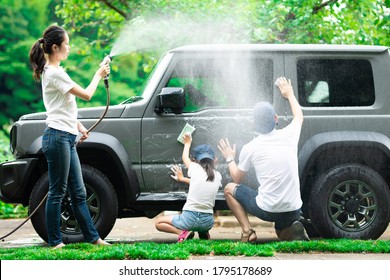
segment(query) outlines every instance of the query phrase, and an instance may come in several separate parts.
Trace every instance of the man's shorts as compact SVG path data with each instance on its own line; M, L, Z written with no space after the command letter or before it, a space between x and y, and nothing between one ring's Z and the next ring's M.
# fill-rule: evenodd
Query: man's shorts
M276 223L275 224L275 229L278 230L291 226L293 222L299 220L301 215L301 208L294 211L276 213L270 212L263 210L258 206L256 202L256 198L259 192L245 185L241 184L236 186L233 192L233 196L244 208L247 212L257 217L262 220Z

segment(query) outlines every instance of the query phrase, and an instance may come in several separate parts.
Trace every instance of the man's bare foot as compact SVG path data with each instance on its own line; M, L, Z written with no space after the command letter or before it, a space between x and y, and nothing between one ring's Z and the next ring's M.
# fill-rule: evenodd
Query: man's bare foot
M100 238L99 239L92 243L92 244L97 245L111 245L111 244L105 241Z
M56 245L51 247L53 249L60 249L64 247L66 245L64 243L60 243Z

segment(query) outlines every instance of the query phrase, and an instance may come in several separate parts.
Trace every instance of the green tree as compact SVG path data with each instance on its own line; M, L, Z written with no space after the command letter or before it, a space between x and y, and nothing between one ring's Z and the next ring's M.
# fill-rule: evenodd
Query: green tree
M253 38L255 42L286 43L316 43L339 44L354 44L381 45L390 46L390 40L389 36L390 26L390 0L329 0L325 1L311 0L307 1L285 0L280 1L267 1L268 3L257 7L256 19L254 26Z
M106 54L128 54L127 58L115 60L112 67L114 79L120 83L112 87L114 96L121 100L139 92L140 86L159 56L167 50L181 45L203 43L304 43L349 44L390 45L389 25L390 13L390 0L248 0L175 0L167 1L161 0L139 1L113 0L67 0L56 7L57 15L63 19L66 27L75 34L86 37L91 43L80 46L80 51L92 52L102 57ZM104 101L104 95L100 95L100 102Z
M39 38L44 27L48 24L49 20L55 20L55 14L50 18L47 14L49 13L48 6L52 1L46 0L2 0L0 3L0 15L1 19L0 24L0 102L0 162L12 159L12 155L9 150L8 131L9 123L18 118L24 114L42 110L41 94L40 85L33 81L28 58L29 51L33 42ZM0 201L0 217L14 217L25 216L27 213L27 209L20 206L16 206L5 204Z
M162 53L179 45L201 43L309 43L390 45L389 25L390 13L390 0L234 0L170 0L131 1L121 0L3 0L0 4L0 29L2 36L0 40L0 123L4 124L16 119L26 113L44 110L41 98L40 84L33 81L28 60L28 53L32 43L41 36L43 30L49 23L56 22L65 26L70 35L72 50L69 60L62 63L72 78L83 86L88 84L100 60L107 54L117 51L122 56L116 56L112 68L111 82L112 99L111 104L116 104L140 92L143 82ZM103 105L105 101L104 89L100 87L91 102L79 101L79 107Z
M33 82L29 65L29 60L28 56L29 50L34 41L32 38L38 38L43 30L39 29L47 23L47 10L48 0L43 1L39 0L27 1L29 0L5 0L0 3L0 14L1 18L0 25L0 31L1 35L0 44L0 124L7 124L11 120L16 119L23 114L42 109L42 105L39 85Z
M175 0L167 1L161 0L139 1L113 0L97 0L93 1L79 0L70 0L57 7L58 15L64 18L65 25L79 31L96 28L96 43L108 49L125 24L151 25L158 20L154 36L158 35L159 29L164 29L164 20L174 20L175 25L167 26L179 29L190 21L198 23L199 28L206 27L208 22L216 25L230 23L229 33L235 30L243 35L242 39L257 43L301 43L366 44L389 45L390 17L390 0L254 0ZM178 38L172 38L179 42L186 36L195 34L197 30L192 29L190 34L183 34ZM166 39L171 39L169 30L165 30ZM222 37L227 34L221 33L217 35Z

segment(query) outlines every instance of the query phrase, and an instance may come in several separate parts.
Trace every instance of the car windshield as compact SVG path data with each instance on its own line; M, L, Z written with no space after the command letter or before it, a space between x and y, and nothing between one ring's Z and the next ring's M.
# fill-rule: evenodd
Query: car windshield
M133 103L144 99L143 98L142 96L131 96L131 97L120 103L123 104L128 104Z
M128 104L132 103L137 102L144 99L145 98L141 95L143 94L145 89L148 85L154 73L158 67L158 66L160 63L161 62L157 62L148 76L143 83L143 84L140 90L136 96L132 96L120 103L123 104Z

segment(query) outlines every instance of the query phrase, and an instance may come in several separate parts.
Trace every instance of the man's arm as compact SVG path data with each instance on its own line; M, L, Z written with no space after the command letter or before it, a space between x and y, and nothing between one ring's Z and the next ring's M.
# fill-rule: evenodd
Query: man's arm
M232 178L233 182L238 184L241 183L244 178L246 174L246 172L240 170L237 165L234 159L233 161L229 162L228 165L230 174Z
M285 77L281 77L277 79L275 83L278 87L281 93L289 102L294 118L294 120L299 121L302 126L303 120L303 113L301 107L298 102L294 94L290 78L288 81Z
M232 148L229 143L228 139L221 139L219 142L218 148L221 152L223 157L224 157L227 162L229 169L230 174L233 180L233 182L237 183L241 183L241 182L244 178L246 174L246 172L240 170L235 162L236 148L234 144Z

